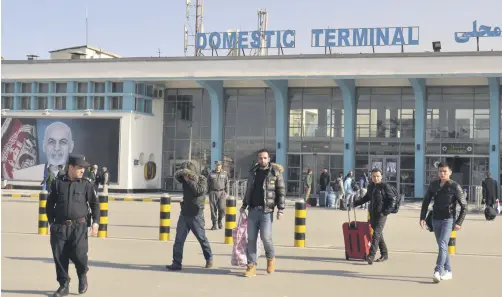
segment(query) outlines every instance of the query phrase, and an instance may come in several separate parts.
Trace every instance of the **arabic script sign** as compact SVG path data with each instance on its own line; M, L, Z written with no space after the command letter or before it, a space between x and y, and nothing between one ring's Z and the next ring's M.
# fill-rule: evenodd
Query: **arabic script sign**
M480 25L478 29L477 23L477 19L476 21L473 21L473 27L472 31L468 32L455 32L455 41L458 43L465 43L469 41L472 36L472 38L487 37L501 37L502 33L502 31L500 27L494 27L493 30L491 26L481 25Z

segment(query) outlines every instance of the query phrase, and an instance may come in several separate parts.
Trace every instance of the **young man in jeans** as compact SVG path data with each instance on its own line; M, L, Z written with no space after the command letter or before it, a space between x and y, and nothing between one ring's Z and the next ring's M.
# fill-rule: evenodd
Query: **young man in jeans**
M283 169L280 165L270 162L268 151L263 149L258 152L258 163L252 169L248 180L246 193L240 210L241 214L245 212L246 208L249 208L248 215L248 225L247 229L248 241L246 252L248 264L243 276L250 277L256 275L257 253L257 240L259 231L263 242L267 261L267 273L273 273L275 269L275 254L272 237L272 226L275 206L278 210L276 219L280 220L283 214L285 207L285 188L282 173Z
M424 198L421 210L420 221L421 227L425 229L427 212L431 200L434 200L432 215L432 225L438 246L439 250L436 265L433 276L433 280L436 284L442 280L448 280L452 279L452 272L450 258L448 252L448 243L452 230L459 231L466 215L466 207L467 203L462 189L460 185L454 181L450 179L452 172L449 166L444 163L439 163L438 168L439 180L432 181ZM457 202L461 209L457 218L456 212Z

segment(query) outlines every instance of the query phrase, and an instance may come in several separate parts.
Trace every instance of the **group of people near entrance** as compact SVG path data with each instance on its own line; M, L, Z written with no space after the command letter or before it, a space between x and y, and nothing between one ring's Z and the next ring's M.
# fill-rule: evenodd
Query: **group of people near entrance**
M84 176L85 168L90 165L83 155L70 155L66 171L52 182L51 189L47 202L47 215L50 226L50 241L56 267L57 280L60 286L53 296L65 296L69 294L70 279L68 272L70 260L75 264L79 282L78 290L81 295L87 291L88 231L95 237L98 232L100 217L99 203L93 183ZM242 276L249 277L256 275L258 235L260 235L265 251L267 266L266 270L270 275L275 269L275 254L272 233L272 224L275 217L278 221L283 217L285 208L285 188L282 174L283 168L278 164L270 162L269 151L259 150L257 162L251 170L240 213L248 217L247 235L248 239L246 251L247 267ZM209 188L211 196L211 204L220 210L226 197L217 193L228 191L227 174L221 170L221 164L207 177L200 173L192 162L186 161L175 174L175 179L182 184L183 194L173 250L172 264L165 266L170 271L182 270L183 250L185 241L190 231L194 233L202 248L206 269L213 267L213 253L205 233L204 208L206 195ZM459 184L450 179L452 172L448 164L440 163L438 167L439 179L431 182L424 198L420 215L420 227L433 229L439 251L433 275L433 282L452 279L452 268L448 252L448 240L452 230L460 230L466 214L466 198ZM371 225L374 230L369 253L366 259L368 264L387 261L389 257L388 251L383 235L383 230L392 205L399 199L393 192L388 184L382 182L382 171L376 168L371 171L371 181L364 196L350 203L353 208L369 202L368 210L371 216ZM484 192L487 204L498 202L498 187L486 186ZM221 218L219 214L214 215L212 210L213 228L221 228ZM428 207L432 201L433 207L428 216ZM382 257L374 259L379 249ZM457 205L460 205L460 212L457 216Z
M324 192L325 206L329 208L337 208L342 210L351 209L352 202L358 199L363 198L366 194L369 183L369 179L366 173L365 173L357 180L352 170L348 172L345 177L342 172L332 180L327 168L324 168L319 177L319 191ZM312 188L313 178L313 172L311 168L307 168L307 173L304 178L305 194L305 200L308 206L310 206L309 200ZM366 209L366 203L361 206L364 209Z

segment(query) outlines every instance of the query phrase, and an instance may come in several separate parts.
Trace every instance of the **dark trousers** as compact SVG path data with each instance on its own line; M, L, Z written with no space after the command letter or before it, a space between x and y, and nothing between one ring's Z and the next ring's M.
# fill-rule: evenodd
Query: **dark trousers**
M74 264L79 278L88 272L88 231L86 222L80 222L69 225L57 224L55 223L50 226L50 242L56 269L57 280L61 285L70 280L68 272L70 259Z
M203 253L204 257L206 261L211 260L213 256L211 250L209 242L206 236L204 227L205 223L203 213L201 213L193 217L187 216L180 214L177 225L176 232L176 236L174 245L173 250L173 265L182 267L183 250L186 239L190 231L192 231L194 235L200 243Z
M214 224L216 220L221 221L225 215L226 198L226 194L225 191L210 191L209 196L210 207L211 213L211 219Z
M383 231L387 218L388 217L381 214L371 214L371 225L373 229L373 233L370 251L369 254L370 257L374 258L378 249L380 249L381 256L388 256L388 252L386 244L384 238Z

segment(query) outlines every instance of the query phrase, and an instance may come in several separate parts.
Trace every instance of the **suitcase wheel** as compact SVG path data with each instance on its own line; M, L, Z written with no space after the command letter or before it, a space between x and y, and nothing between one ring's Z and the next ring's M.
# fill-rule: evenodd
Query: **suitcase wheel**
M345 256L346 260L349 260L349 256L347 252L345 252Z

